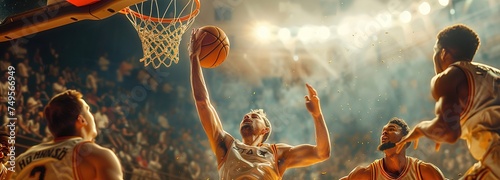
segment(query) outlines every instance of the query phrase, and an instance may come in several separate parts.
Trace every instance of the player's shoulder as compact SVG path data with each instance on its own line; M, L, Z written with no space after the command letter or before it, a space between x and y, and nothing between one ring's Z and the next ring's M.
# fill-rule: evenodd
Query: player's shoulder
M18 155L16 159L21 159L23 157L28 155L33 152L37 152L43 147L48 144L50 143L44 142L43 143L37 144L32 146L28 148L22 153Z
M273 145L276 149L276 150L279 154L283 154L290 151L291 149L295 147L295 146L290 145L285 143L277 143L275 144L271 144L268 146L273 147Z
M358 166L351 171L351 173L355 173L359 175L371 175L372 170L371 165L367 165L365 166Z
M420 161L419 166L420 172L424 180L425 179L433 179L440 180L445 179L443 174L440 169L436 166L434 164L422 161Z
M343 178L341 179L350 180L360 180L371 179L372 170L371 165L366 165L368 166L358 166L353 169L349 174L350 175L346 176Z
M114 152L111 149L103 147L95 143L87 141L83 142L80 142L77 146L76 153L81 156L84 156L88 158L88 160L94 160L107 159L111 157L115 157L116 156Z
M439 94L443 93L447 93L449 91L455 91L458 86L463 83L467 81L467 78L464 70L463 69L456 66L451 66L442 72L437 74L432 78L431 83L432 91Z
M454 79L461 78L461 77L465 78L465 69L464 69L459 66L452 65L445 69L444 71L437 74L433 77L433 81L436 82L445 82L451 80L449 79Z
M89 141L85 141L78 144L77 153L79 157L75 162L80 165L79 168L79 175L83 176L83 179L96 179L96 177L101 177L97 179L107 179L111 180L118 179L123 179L121 170L121 166L117 156L111 149L104 147Z
M274 145L278 148L291 148L294 146L284 143L278 143L274 144L270 144L270 145Z

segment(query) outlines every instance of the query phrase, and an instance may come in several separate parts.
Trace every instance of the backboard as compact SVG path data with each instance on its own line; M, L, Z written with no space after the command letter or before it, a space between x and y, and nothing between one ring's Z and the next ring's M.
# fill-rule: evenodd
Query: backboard
M13 0L7 0L2 6L0 17L0 42L8 41L50 29L76 22L84 20L100 20L106 18L131 5L141 2L143 0L102 0L98 1L94 0L73 0L63 1L49 0L50 5L45 0L30 2L26 0L21 1Z
M0 42L10 41L29 36L33 34L84 20L101 20L111 16L117 13L125 14L137 31L142 43L144 56L140 60L147 67L150 63L155 69L164 66L169 67L172 63L177 63L179 59L179 51L178 47L182 36L187 29L191 26L199 12L200 6L200 0L48 0L32 3L21 1L10 2L10 1L3 3L0 19Z

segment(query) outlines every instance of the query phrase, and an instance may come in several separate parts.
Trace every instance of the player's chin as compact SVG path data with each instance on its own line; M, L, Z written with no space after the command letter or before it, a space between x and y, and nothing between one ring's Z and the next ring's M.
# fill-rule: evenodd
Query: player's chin
M240 132L242 135L251 134L252 134L253 130L253 127L251 125L245 124L240 127Z
M380 151L384 151L388 149L390 149L396 147L396 143L390 142L384 142L386 143L381 143L378 147L377 149Z

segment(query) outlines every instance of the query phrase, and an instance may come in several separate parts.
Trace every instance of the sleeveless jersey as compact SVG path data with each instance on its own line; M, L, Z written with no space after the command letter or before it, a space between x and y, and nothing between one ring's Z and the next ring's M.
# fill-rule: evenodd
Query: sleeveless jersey
M53 142L43 143L34 146L30 148L25 152L16 158L16 166L15 168L17 175L16 179L29 180L34 180L45 179L50 180L54 179L61 180L69 180L78 179L77 168L75 163L76 153L81 142L85 142L79 136L74 138L67 139L56 143Z
M477 160L482 161L489 151L495 147L500 146L500 70L480 63L468 62L463 61L454 63L453 66L460 68L466 75L469 89L467 102L460 115L461 134L461 138L466 140L470 151L473 157Z
M371 179L374 180L419 180L423 178L421 178L420 165L422 162L421 160L411 157L407 157L407 163L404 169L401 173L399 177L395 178L392 177L384 170L383 165L383 159L379 159L370 164L369 166L371 169L372 174L371 175Z
M6 165L0 164L0 180L6 180L7 174L9 170L8 171L7 167L4 166Z
M263 180L272 180L281 179L281 176L279 174L276 162L276 156L277 152L276 145L263 145L258 147L246 145L237 140L233 140L230 147L229 147L223 160L219 165L219 175L221 180L252 180L256 179Z

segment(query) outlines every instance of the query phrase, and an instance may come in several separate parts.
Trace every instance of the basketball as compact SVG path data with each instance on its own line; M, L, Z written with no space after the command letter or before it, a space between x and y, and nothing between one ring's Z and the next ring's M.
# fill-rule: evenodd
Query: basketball
M197 37L206 32L206 36L202 40L200 56L199 55L200 65L204 68L214 68L218 66L225 61L228 55L230 47L229 40L224 31L218 27L214 26L202 26L199 30L196 35Z

